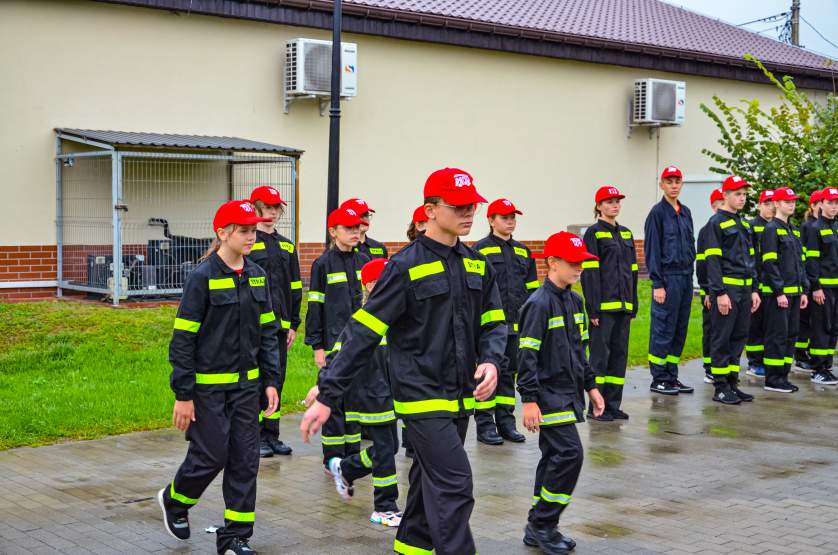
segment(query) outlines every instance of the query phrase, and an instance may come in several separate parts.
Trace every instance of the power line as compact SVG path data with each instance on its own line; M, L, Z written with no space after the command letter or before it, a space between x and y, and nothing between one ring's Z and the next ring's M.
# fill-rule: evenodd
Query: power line
M832 46L838 49L838 45L837 45L828 39L801 15L801 19L821 38L826 42Z
M781 13L754 20L739 24L736 26L740 27L748 25L755 23L764 22L770 22L777 21L789 15L789 12L783 12Z

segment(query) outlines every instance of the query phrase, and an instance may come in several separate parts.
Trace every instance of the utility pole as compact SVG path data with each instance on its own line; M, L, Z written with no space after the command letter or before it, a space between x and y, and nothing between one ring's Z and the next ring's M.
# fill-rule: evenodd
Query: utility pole
M791 44L795 46L800 46L799 36L800 18L800 0L793 0L791 10Z
M342 46L341 41L342 11L341 0L334 0L333 11L332 57L331 76L331 99L329 115L330 119L329 140L328 175L327 194L327 207L326 216L338 207L339 195L339 175L340 121L341 116L340 99L342 66L341 62ZM327 227L326 232L326 244L330 239Z

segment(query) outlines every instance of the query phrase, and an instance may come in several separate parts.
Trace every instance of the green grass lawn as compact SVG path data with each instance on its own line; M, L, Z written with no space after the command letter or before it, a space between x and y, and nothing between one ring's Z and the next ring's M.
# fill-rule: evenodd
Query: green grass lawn
M19 304L0 304L0 450L20 446L42 444L64 439L86 439L132 431L162 428L170 425L173 396L168 384L169 366L167 358L175 307L114 310L106 306L63 301ZM283 397L283 414L302 410L301 402L316 376L311 350L304 345L300 334L289 355L288 371ZM647 281L641 284L641 312L633 324L630 352L630 365L645 365L648 341L650 288ZM684 359L700 356L700 314L696 299L690 326L691 331L684 353Z

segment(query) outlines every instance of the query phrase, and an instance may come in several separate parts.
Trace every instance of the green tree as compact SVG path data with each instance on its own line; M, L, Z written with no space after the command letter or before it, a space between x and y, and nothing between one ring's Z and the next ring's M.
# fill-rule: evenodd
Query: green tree
M740 101L739 105L733 105L713 95L714 109L702 103L701 108L720 130L718 142L722 148L722 153L706 148L701 151L713 160L712 172L726 175L739 175L753 185L748 208L752 207L760 190L789 186L808 197L814 190L829 186L838 186L838 96L829 94L824 104L815 103L803 92L797 89L791 77L785 75L780 82L759 60L750 55L744 57L754 63L780 92L781 103L767 110L762 108L758 99ZM799 203L800 216L805 209L807 203Z

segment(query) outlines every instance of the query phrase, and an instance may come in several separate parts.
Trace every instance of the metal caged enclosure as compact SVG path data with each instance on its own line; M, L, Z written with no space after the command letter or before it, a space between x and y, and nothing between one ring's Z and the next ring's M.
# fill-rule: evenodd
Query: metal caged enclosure
M248 198L252 189L262 185L275 186L287 204L278 231L296 242L298 225L298 192L299 150L235 138L56 129L56 229L58 296L69 290L98 294L116 304L130 298L180 295L186 277L208 250L214 236L211 221L218 206L227 200Z

